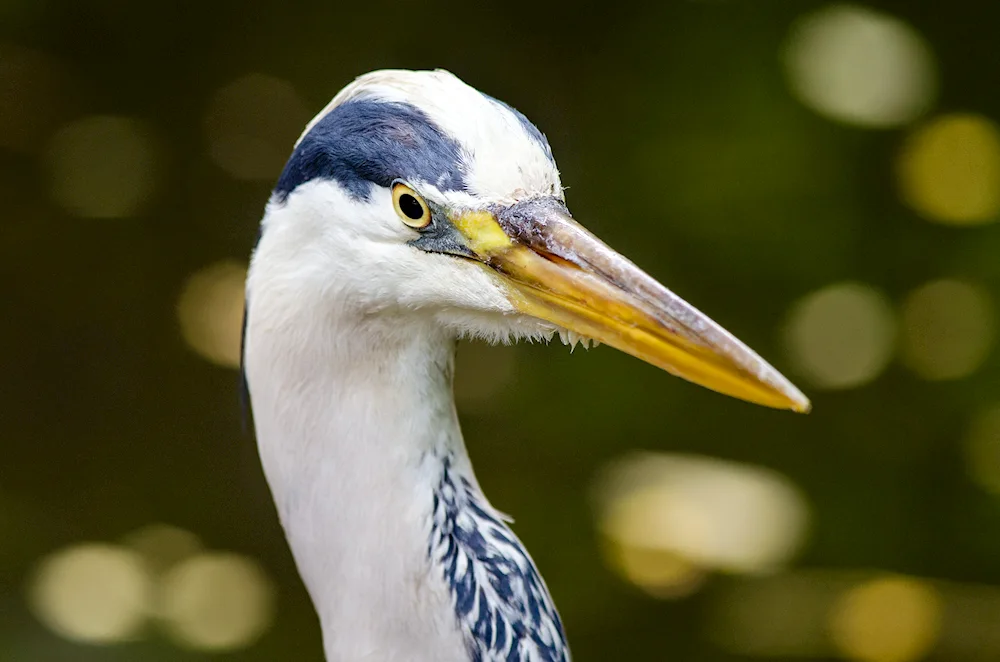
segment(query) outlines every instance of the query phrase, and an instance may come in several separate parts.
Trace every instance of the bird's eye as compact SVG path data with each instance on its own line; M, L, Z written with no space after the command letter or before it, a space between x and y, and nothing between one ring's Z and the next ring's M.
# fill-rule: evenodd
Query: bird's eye
M396 183L392 190L394 207L401 220L410 227L416 229L422 229L429 225L431 218L430 210L424 200L414 190L402 183Z

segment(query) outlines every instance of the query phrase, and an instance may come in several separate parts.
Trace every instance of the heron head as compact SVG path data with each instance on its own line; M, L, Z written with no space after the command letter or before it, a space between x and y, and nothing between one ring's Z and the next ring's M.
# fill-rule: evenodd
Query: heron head
M304 130L278 182L263 221L261 239L251 264L249 292L251 304L256 281L282 282L290 297L308 287L333 314L359 320L379 318L404 327L409 319L450 333L496 339L560 335L597 340L708 388L767 406L806 411L810 404L797 389L749 348L583 228L569 215L553 154L543 134L518 111L472 88L447 72L379 71L361 77L342 91Z

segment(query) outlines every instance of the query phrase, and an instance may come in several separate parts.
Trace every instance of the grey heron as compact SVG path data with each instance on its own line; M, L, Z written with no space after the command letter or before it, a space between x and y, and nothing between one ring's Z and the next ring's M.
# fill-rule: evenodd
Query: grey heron
M714 390L768 406L805 411L810 403L793 385L745 345L588 232L569 215L552 151L544 135L521 113L444 72L378 71L362 76L345 88L304 128L268 202L247 277L243 362L261 460L292 554L319 616L326 658L332 662L569 661L564 630L547 588L526 550L479 487L463 441L451 392L455 341L465 336L494 342L559 336L570 342L594 339Z

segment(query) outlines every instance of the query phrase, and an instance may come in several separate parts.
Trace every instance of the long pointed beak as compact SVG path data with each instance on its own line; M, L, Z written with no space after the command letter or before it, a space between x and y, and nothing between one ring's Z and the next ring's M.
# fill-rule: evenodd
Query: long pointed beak
M464 213L451 219L475 255L502 276L519 311L599 341L709 389L766 406L806 412L811 408L808 399L773 367L720 326L634 265L573 220L562 203L553 198L524 201L508 207Z

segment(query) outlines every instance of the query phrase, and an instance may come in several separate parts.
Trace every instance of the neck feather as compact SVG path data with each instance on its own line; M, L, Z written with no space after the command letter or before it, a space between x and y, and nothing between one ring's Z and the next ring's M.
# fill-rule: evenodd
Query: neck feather
M545 585L525 549L480 492L462 440L452 393L454 340L433 323L421 324L411 312L405 319L326 317L300 298L283 296L271 301L255 292L248 319L245 354L247 376L262 463L299 570L319 612L328 660L380 659L389 662L463 662L490 658L531 662L567 662L569 658L562 627Z
M473 486L475 481L461 435L452 394L454 340L431 327L380 318L378 323L326 319L313 308L291 318L283 310L280 324L269 323L267 301L256 295L251 303L246 340L246 369L261 460L283 525L300 572L320 616L328 659L362 659L376 651L378 659L395 660L395 650L455 650L456 660L467 660L445 579L427 560L433 527L434 492L440 481L444 463Z

